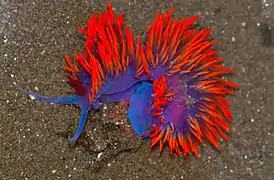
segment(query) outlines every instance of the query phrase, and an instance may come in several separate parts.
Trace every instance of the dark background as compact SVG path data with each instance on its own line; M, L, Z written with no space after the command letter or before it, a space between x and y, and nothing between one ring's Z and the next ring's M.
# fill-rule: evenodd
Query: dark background
M234 117L231 124L230 143L220 142L222 151L218 152L207 144L200 146L201 157L197 159L192 156L185 158L171 157L166 149L160 157L157 149L152 151L149 147L149 141L142 141L135 136L128 125L125 106L121 104L108 106L89 116L85 132L82 137L76 145L68 144L67 137L72 133L79 118L79 109L72 106L52 105L33 101L17 91L16 86L39 92L44 95L56 96L71 94L71 88L65 83L63 54L68 53L71 57L75 51L82 50L84 42L81 34L76 31L75 26L84 23L93 11L100 12L106 9L106 1L86 1L82 0L72 1L57 0L45 1L41 0L29 1L0 0L0 61L1 65L0 82L0 179L122 179L257 179L274 179L274 133L273 129L274 101L274 32L274 5L272 0L167 0L113 0L112 4L116 12L125 13L127 22L137 34L142 34L147 26L153 21L156 8L161 12L167 11L171 3L175 6L174 17L180 18L201 13L199 25L215 29L214 37L220 40L217 47L227 66L236 70L236 74L230 78L240 85L241 89L230 100Z

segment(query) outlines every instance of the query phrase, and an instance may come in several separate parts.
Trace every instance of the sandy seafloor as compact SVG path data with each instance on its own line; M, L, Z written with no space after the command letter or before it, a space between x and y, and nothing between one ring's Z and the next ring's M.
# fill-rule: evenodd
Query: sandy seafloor
M175 6L174 17L184 17L201 13L200 25L215 29L214 37L220 40L217 47L227 66L236 70L236 74L230 78L240 85L241 89L230 100L234 117L231 123L230 143L220 142L222 151L218 152L209 145L203 145L199 148L201 156L198 160L193 155L186 158L182 157L170 156L167 149L159 156L158 150L150 150L148 141L141 140L135 136L127 122L126 109L123 105L119 104L108 106L89 116L84 135L76 145L69 144L67 140L79 118L79 109L73 106L52 105L33 101L17 91L16 87L24 88L39 92L45 95L71 95L71 89L65 80L63 54L66 53L72 56L75 51L82 50L84 42L81 34L74 29L77 24L83 25L92 12L105 10L106 1L100 0L95 1L35 0L0 0L0 7L0 125L0 179L92 179L96 180L151 179L169 179L173 180L182 179L233 179L269 180L274 179L274 97L274 2L270 0L168 0L163 1L139 0L112 0L115 11L126 13L126 21L133 29L135 33L142 34L148 24L153 21L156 8L161 12L168 10L170 3Z

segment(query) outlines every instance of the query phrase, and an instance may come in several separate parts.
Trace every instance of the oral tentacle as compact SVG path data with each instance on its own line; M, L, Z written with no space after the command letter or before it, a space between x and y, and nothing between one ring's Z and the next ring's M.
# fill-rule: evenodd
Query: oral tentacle
M48 97L42 96L36 93L20 89L21 91L30 96L43 102L49 103L62 104L69 104L78 105L81 109L81 115L76 132L72 138L69 138L69 141L74 142L79 138L82 133L84 129L88 113L91 107L96 107L98 110L99 106L97 105L89 104L88 98L86 96L86 98L75 95L67 97Z
M87 118L87 116L89 111L88 107L87 109L81 109L81 116L78 124L77 129L73 137L69 138L70 143L71 142L74 142L79 138L82 133L84 129Z
M76 95L65 97L50 97L42 96L34 92L26 91L27 90L20 89L22 92L28 95L32 98L38 99L39 100L43 102L49 103L60 104L73 104L75 105L79 103L78 100L78 99Z

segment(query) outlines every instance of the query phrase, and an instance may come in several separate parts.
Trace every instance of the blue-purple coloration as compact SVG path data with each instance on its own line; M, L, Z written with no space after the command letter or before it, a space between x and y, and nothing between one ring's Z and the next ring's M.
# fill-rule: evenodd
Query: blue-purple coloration
M160 125L158 121L150 114L149 115L148 110L151 106L150 100L152 96L153 90L152 82L148 80L146 76L143 75L137 79L130 65L125 73L121 72L117 78L113 76L108 76L102 85L101 90L95 96L95 98L92 104L89 101L88 94L91 84L90 79L86 72L81 68L80 78L81 84L85 89L84 95L75 95L68 97L45 97L32 92L23 91L41 101L49 103L56 103L78 105L81 110L81 115L75 135L68 139L72 142L76 141L80 136L84 129L84 126L87 118L88 112L92 109L96 110L99 109L102 103L109 104L126 100L129 101L128 117L136 134L142 137L146 137L150 134L148 133L144 136L144 132L148 131L152 123ZM180 83L178 82L183 80L181 75L179 75L170 77L167 83L170 87L170 89L175 90L177 94L172 98L174 99L164 111L163 115L165 118L164 124L170 124L170 119L175 126L179 129L183 129L188 127L187 121L180 119L190 114L187 104L181 104L186 102L184 98L186 91L182 85L184 82ZM165 74L165 67L159 66L151 71L151 79L159 78ZM181 110L185 108L185 112Z
M127 72L119 75L116 80L114 76L109 76L101 87L101 91L95 95L95 98L92 104L89 101L88 94L91 84L90 79L87 74L82 68L81 72L80 79L82 85L85 89L85 95L75 95L67 97L45 97L32 92L21 90L25 93L43 102L52 103L67 104L78 105L81 110L81 115L75 135L68 139L72 142L76 141L80 136L84 129L84 126L87 118L88 112L92 109L96 110L99 109L102 103L106 104L110 104L115 102L119 102L125 100L130 101L128 115L135 131L138 136L143 136L143 132L147 131L149 127L148 124L143 124L150 121L141 121L142 120L147 120L147 117L152 118L151 116L147 114L148 104L152 91L152 84L149 82L141 79L145 79L145 75L139 79L135 78L135 74L130 71L131 68L128 68ZM146 113L142 115L139 111L146 111ZM143 106L143 109L138 108Z
M166 107L164 111L164 117L167 122L165 123L172 123L180 132L184 133L188 133L187 131L187 127L189 127L187 118L189 117L187 116L194 116L196 112L197 107L194 105L196 100L197 102L198 100L199 95L197 93L196 97L189 94L195 94L195 90L189 86L190 77L184 79L182 75L174 75L176 76L169 77L167 80L168 87L176 94L172 97L172 100Z
M135 91L131 97L129 103L130 105L128 109L128 116L134 130L137 135L140 136L148 137L148 134L144 135L144 132L146 132L152 124L153 118L148 112L148 110L150 106L150 99L153 91L153 87L151 83L147 82L142 82L136 86Z

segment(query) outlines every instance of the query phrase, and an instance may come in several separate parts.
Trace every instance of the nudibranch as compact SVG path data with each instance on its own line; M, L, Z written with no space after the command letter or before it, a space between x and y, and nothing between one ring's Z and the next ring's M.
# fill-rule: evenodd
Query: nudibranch
M218 143L219 137L228 140L226 133L229 131L229 122L232 116L226 96L232 94L239 86L230 81L222 78L223 75L235 72L222 64L222 59L218 56L216 51L213 47L217 41L211 39L211 29L196 29L193 24L198 20L199 16L190 17L179 20L172 18L173 6L168 12L161 14L156 13L156 20L146 29L146 38L142 42L140 36L134 37L133 32L128 25L124 23L124 16L120 14L115 14L110 3L105 13L93 14L87 22L87 28L77 27L86 37L84 51L76 53L74 62L65 54L67 77L68 81L74 90L74 95L69 97L57 97L53 98L41 96L33 92L23 91L33 97L44 102L72 104L77 105L81 108L81 116L75 135L69 139L72 143L79 138L84 128L88 113L92 109L98 110L102 104L108 104L125 100L129 102L128 116L136 135L151 139L151 147L158 145L161 152L165 146L169 147L171 153L182 154L186 155L192 153L198 157L197 145L203 142L203 138L219 149Z

